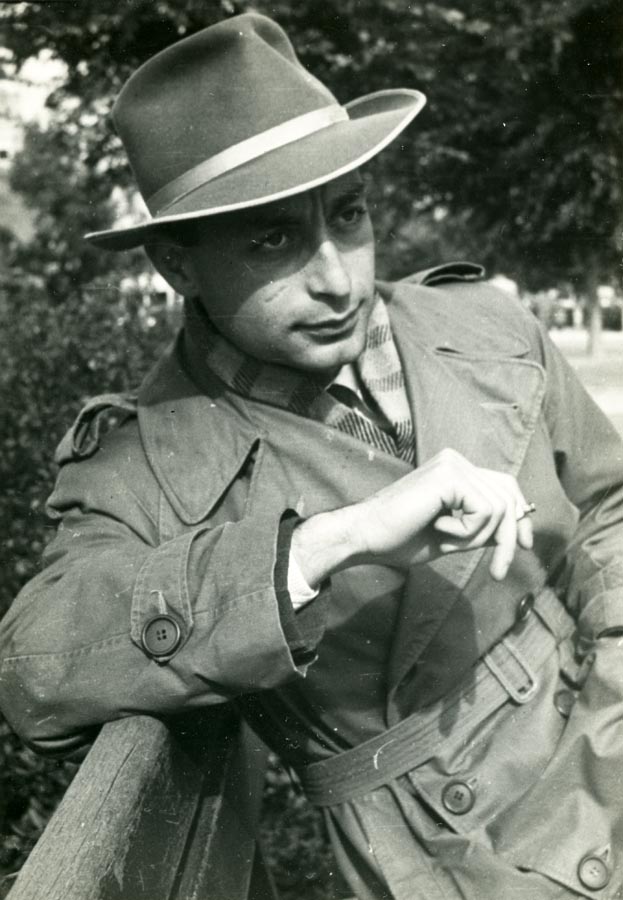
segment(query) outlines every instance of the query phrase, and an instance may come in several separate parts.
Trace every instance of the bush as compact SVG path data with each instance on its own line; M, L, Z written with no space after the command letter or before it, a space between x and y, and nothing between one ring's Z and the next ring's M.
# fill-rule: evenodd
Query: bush
M38 757L25 747L4 721L0 720L0 898L4 897L12 885L14 878L41 833L76 771L76 763L46 760Z
M294 785L286 771L281 767L277 758L271 755L268 768L260 830L260 838L266 861L272 872L282 900L337 900L353 895L337 871L320 811L311 806L299 788Z
M44 505L54 480L53 450L87 398L99 393L134 390L150 366L171 339L174 325L165 306L150 306L140 296L123 293L108 283L93 283L88 290L54 306L45 291L33 280L25 285L15 278L0 297L0 356L4 362L0 374L0 480L5 487L0 503L0 528L7 537L0 548L3 582L0 588L0 614L5 611L16 591L35 571L50 529L44 518Z
M93 394L133 389L173 336L175 319L163 304L153 304L136 294L121 293L113 284L100 280L62 303L54 303L41 282L14 269L11 277L0 284L0 469L0 529L5 539L0 543L0 616L5 612L17 591L37 570L42 550L52 531L45 517L45 502L54 482L53 450L86 399ZM27 749L0 717L0 898L4 895L74 774L74 764L41 759Z

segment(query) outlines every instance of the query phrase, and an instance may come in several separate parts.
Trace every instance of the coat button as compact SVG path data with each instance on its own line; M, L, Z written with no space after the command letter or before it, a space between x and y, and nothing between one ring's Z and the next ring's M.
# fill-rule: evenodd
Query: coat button
M168 655L173 652L180 642L181 638L181 631L177 622L170 615L159 615L149 620L144 626L141 639L144 648L149 655L156 657Z
M599 856L589 855L582 859L578 867L578 877L583 886L590 890L598 890L603 888L610 882L610 872L608 867L604 861Z
M445 808L450 812L456 815L462 815L468 813L474 805L475 801L475 796L473 791L468 784L460 780L456 780L448 783L443 790L442 795L442 802Z
M516 614L516 618L517 622L523 622L528 618L534 609L535 597L533 593L529 592L521 598L517 605Z
M571 712L575 702L575 696L571 691L562 689L556 692L553 699L555 708L564 718L568 718Z

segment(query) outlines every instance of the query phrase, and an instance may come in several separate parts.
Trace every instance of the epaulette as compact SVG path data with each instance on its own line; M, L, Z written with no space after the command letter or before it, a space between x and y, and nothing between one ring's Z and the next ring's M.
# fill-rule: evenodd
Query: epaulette
M454 282L472 282L482 280L485 276L485 270L483 266L467 261L457 261L444 264L420 271L401 279L402 281L432 287Z
M137 399L135 395L109 393L91 398L80 411L72 426L62 439L55 452L55 462L60 465L70 461L84 459L92 455L99 447L104 424L111 427L118 425L127 419L137 415Z

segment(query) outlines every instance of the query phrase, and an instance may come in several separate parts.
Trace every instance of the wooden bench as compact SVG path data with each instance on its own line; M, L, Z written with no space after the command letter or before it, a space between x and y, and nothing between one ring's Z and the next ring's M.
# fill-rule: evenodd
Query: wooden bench
M128 718L105 725L8 895L11 900L198 900L276 900L276 894L255 842L267 752L227 707L178 719L168 725L147 716Z

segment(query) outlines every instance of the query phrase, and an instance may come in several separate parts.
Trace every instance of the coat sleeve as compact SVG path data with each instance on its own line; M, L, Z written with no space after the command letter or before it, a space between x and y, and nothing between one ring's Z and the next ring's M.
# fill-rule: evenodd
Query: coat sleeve
M621 881L616 852L623 844L623 794L619 775L623 756L623 640L602 635L623 630L623 445L614 428L587 394L569 366L544 334L542 348L549 380L545 413L554 449L560 482L579 512L577 530L568 547L560 584L579 625L584 662L572 691L576 699L556 751L544 773L516 807L508 840L519 863L525 866L527 858L546 860L555 878L582 896L593 896L579 877L582 865L596 859L611 890ZM548 810L548 829L534 828ZM565 693L569 694L569 683L565 682Z
M568 606L577 619L581 633L591 640L611 629L623 629L623 442L613 425L588 394L567 362L543 331L540 337L547 378L544 412L553 449L558 477L568 497L576 507L579 515L577 529L567 548L561 571L559 586L566 596Z
M276 687L292 678L302 677L315 654L298 635L295 648L289 644L283 629L274 582L283 509L268 509L213 528L207 523L160 543L158 534L159 488L145 463L138 465L136 442L121 442L116 452L98 451L92 458L63 465L49 507L61 524L45 553L43 570L22 591L0 624L0 704L11 726L40 752L69 752L92 738L94 728L107 720L135 714L165 715L224 701L242 693Z

